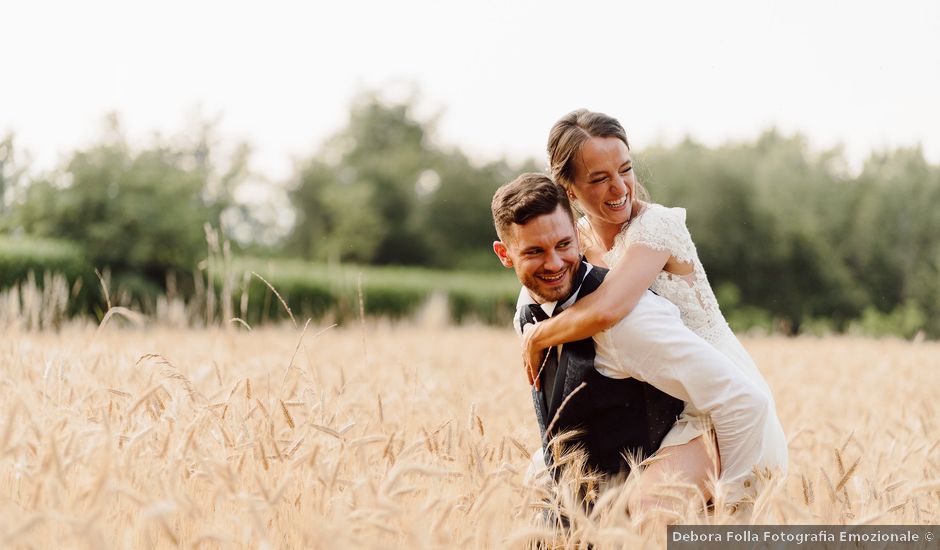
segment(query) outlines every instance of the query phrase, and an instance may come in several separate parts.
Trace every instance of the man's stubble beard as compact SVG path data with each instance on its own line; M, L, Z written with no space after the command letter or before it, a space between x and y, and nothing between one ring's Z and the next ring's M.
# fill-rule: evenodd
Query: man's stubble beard
M556 302L566 297L570 294L573 283L573 276L569 275L569 279L567 283L564 287L560 287L551 291L549 295L542 294L541 289L541 285L535 276L525 276L522 281L524 286L528 289L530 293L542 300L542 303Z

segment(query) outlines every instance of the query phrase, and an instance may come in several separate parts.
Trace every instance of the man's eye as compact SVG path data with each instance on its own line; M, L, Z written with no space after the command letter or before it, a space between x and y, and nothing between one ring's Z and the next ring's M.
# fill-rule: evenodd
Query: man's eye
M560 243L557 248L564 249L569 247L571 243L570 241L565 241L567 242Z
M621 169L621 173L627 173L631 171L632 170L632 166L628 166L628 167Z

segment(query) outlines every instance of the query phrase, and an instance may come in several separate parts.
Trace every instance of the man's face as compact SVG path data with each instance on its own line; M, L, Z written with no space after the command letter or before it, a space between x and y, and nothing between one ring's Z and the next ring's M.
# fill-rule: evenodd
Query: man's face
M560 205L553 213L535 217L523 225L513 225L506 242L497 241L493 243L494 250L503 265L514 269L518 278L538 303L559 301L570 294L576 273L580 263L580 252L575 228L568 213Z

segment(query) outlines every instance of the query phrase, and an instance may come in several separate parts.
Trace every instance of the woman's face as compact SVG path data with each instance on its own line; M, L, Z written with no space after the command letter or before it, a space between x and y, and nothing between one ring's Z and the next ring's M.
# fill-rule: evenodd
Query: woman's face
M631 160L626 144L614 137L592 137L582 145L579 157L576 161L574 183L570 189L570 193L578 202L577 206L594 221L600 221L616 225L621 225L630 219L636 183Z

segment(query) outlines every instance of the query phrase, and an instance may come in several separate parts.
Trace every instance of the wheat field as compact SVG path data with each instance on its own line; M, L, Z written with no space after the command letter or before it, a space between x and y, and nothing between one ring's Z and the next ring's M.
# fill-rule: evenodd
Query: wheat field
M73 325L36 331L9 326L0 339L0 545L22 547L148 548L153 547L258 548L519 548L547 531L531 521L544 495L521 480L539 438L515 336L509 328L439 327L371 322L343 327L298 324L249 330L242 325L210 329ZM841 523L940 524L940 425L936 395L940 384L940 343L769 337L744 340L775 392L779 414L790 439L790 476L767 485L751 510L703 512L693 504L670 514L625 515L615 490L599 498L609 506L589 517L575 515L573 532L555 543L573 547L588 541L603 549L665 546L665 523Z

